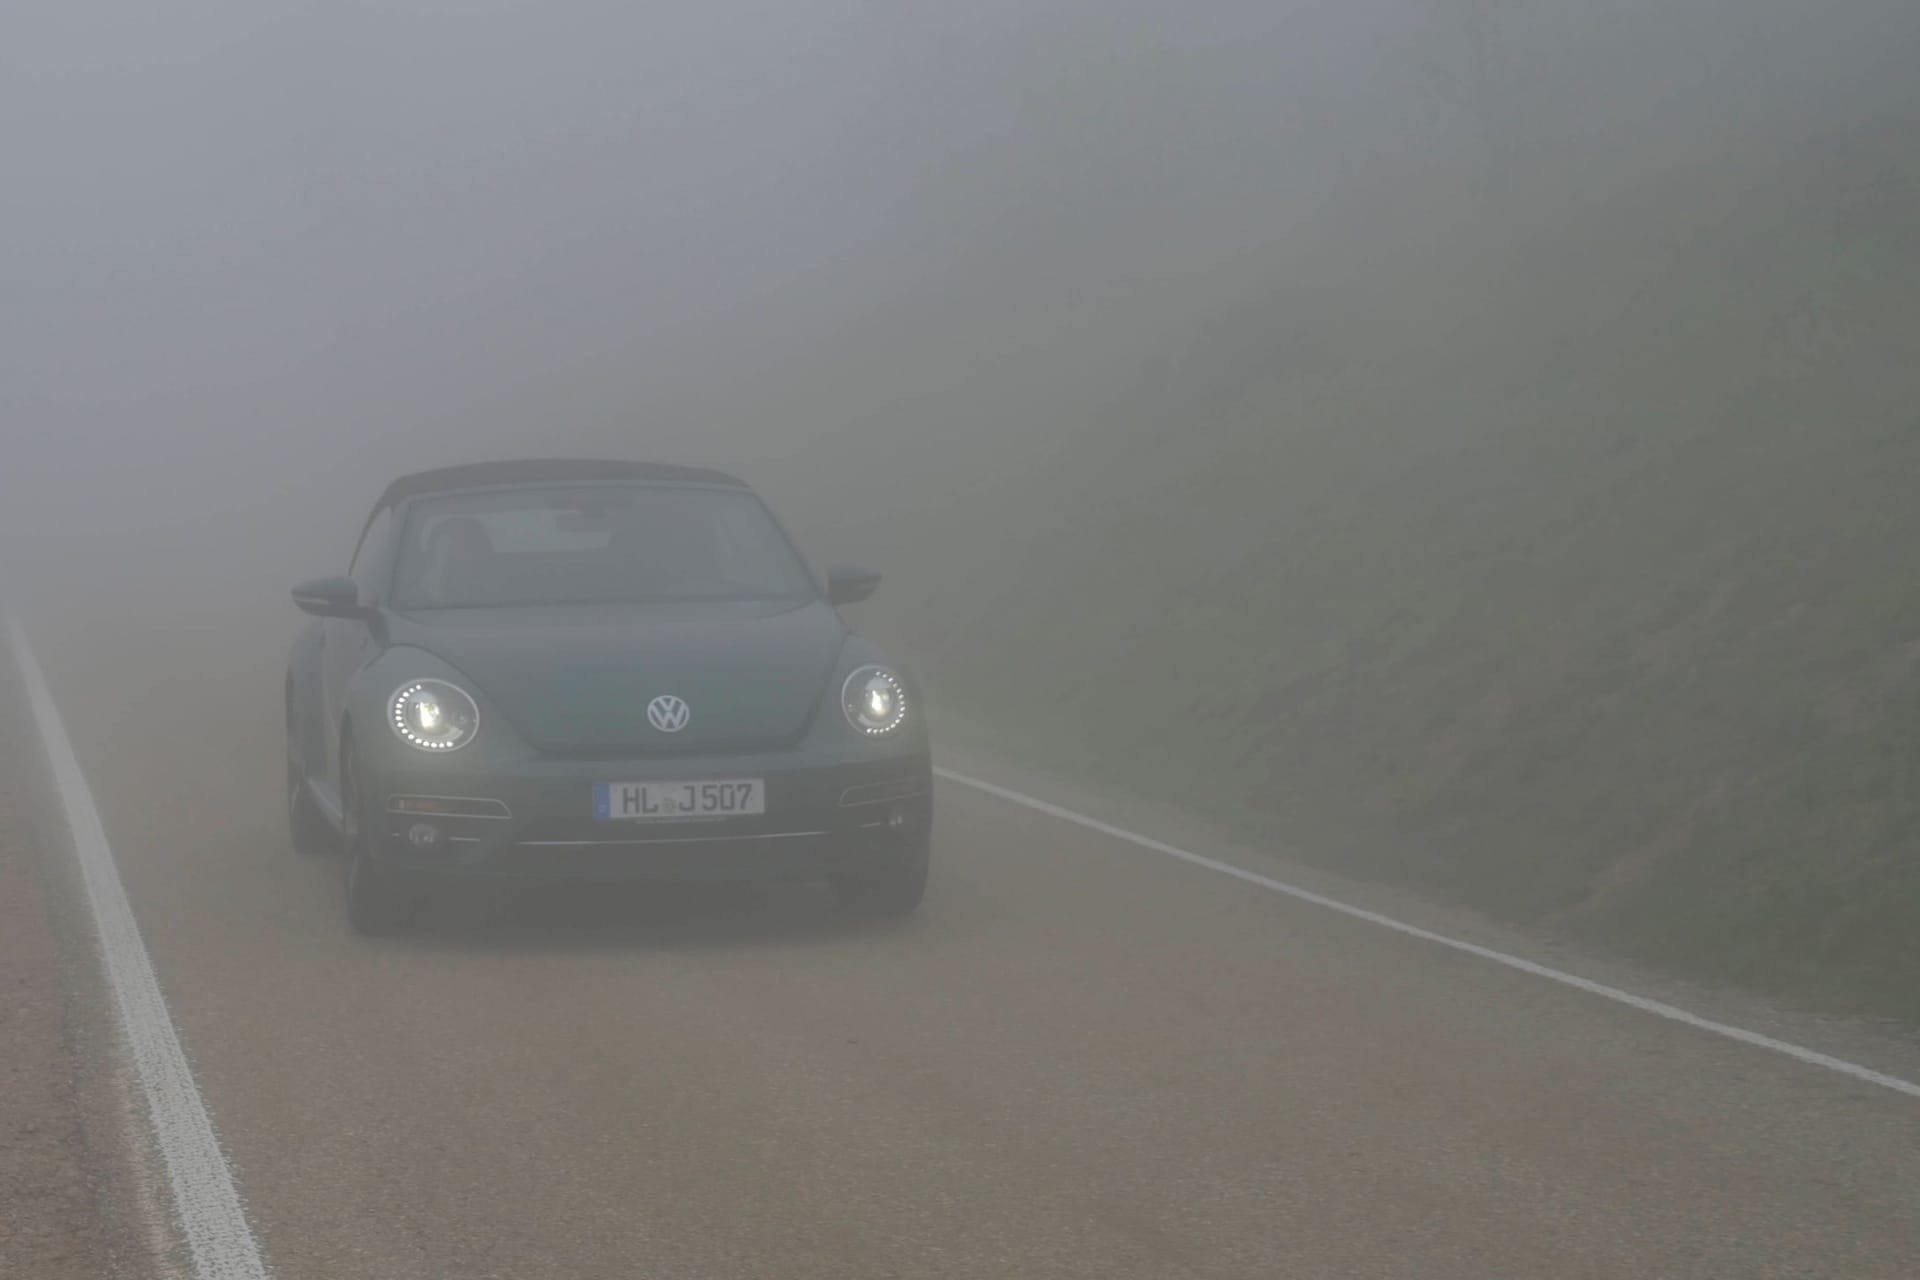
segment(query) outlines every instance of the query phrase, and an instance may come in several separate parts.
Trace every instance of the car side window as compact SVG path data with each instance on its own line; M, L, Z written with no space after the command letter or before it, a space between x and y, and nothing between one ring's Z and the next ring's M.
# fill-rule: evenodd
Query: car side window
M392 557L392 543L393 517L391 508L382 508L367 527L350 565L349 574L360 588L363 601L373 599Z

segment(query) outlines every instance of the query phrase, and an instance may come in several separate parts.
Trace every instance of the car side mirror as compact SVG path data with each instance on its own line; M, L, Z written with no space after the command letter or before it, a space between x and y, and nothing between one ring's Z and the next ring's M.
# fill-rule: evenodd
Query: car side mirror
M874 594L880 584L882 575L874 571L851 567L842 567L829 570L827 581L827 593L829 602L835 605L850 604L866 600Z
M306 613L321 617L348 618L364 618L370 612L360 604L359 587L350 577L328 577L308 581L294 588L292 592L294 603Z

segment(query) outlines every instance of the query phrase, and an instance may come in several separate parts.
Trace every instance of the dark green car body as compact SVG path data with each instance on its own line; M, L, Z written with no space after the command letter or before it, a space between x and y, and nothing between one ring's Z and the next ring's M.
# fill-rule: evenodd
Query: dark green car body
M288 801L295 843L310 849L346 846L352 921L366 933L393 927L428 888L454 880L829 880L850 903L891 912L912 910L925 883L931 816L931 762L922 698L909 678L844 623L835 605L870 595L878 575L839 570L823 584L802 568L804 589L765 599L750 595L413 608L395 578L414 507L449 496L608 485L623 504L686 500L691 489L768 514L742 482L718 472L632 463L549 461L462 466L398 480L374 507L347 578L316 580L293 593L312 619L294 642L287 679ZM424 750L394 725L398 693L423 680L467 694L478 722L457 750ZM649 795L732 800L730 792L674 792L674 784L731 785L727 779L758 782L760 811L636 819L608 816L602 784L649 784ZM852 674L880 669L895 679L904 719L886 732L865 731L844 704ZM655 718L655 699L666 699L670 714Z

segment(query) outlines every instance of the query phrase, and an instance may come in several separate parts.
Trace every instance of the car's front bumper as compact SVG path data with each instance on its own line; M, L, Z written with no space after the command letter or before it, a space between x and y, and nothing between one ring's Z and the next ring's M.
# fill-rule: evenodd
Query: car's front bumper
M384 866L412 880L811 880L861 874L924 851L931 822L931 762L924 750L878 758L839 758L801 751L764 755L581 761L534 758L491 773L461 773L455 760L433 760L429 767L387 769L369 788L381 812L376 855ZM752 777L765 779L765 815L661 822L608 821L594 817L593 792L595 782L665 781Z

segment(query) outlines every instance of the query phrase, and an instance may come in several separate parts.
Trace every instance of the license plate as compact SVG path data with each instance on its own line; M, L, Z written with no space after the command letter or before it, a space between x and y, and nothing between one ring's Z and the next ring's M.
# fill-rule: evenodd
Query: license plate
M761 815L765 812L764 783L759 778L708 781L598 782L594 787L594 811L598 819L643 821Z

